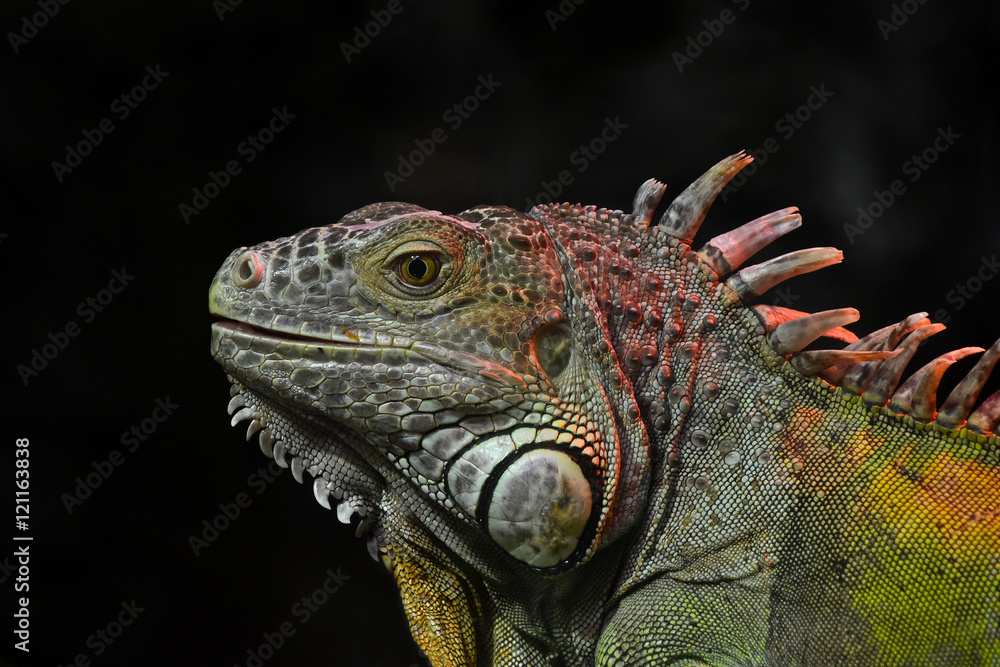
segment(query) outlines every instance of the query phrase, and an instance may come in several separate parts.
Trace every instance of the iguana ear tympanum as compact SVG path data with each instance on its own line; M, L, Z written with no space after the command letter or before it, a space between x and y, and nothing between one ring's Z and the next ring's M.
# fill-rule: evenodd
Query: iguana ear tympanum
M264 451L300 480L309 472L316 499L346 523L359 514L358 533L397 580L414 638L433 665L1000 665L1000 393L973 407L1000 353L998 340L939 407L935 395L945 368L982 348L963 348L934 360L899 383L920 341L944 328L918 313L859 339L842 327L859 319L852 308L810 314L750 303L782 280L841 261L839 250L815 247L744 267L762 247L801 224L796 208L777 211L695 246L693 239L714 197L750 159L741 152L720 162L678 196L652 225L665 186L653 179L640 186L631 213L571 204L537 206L527 213L485 205L452 216L401 202L367 205L334 224L232 252L211 286L212 353L231 379L233 424L248 420ZM847 347L804 350L820 336L845 342Z

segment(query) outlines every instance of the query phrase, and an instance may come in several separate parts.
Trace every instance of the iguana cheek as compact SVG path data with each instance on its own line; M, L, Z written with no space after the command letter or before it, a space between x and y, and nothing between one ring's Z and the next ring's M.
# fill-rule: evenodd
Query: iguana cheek
M578 462L569 453L544 446L519 450L512 434L502 434L482 441L454 460L447 473L447 484L450 495L465 514L476 519L497 543L515 558L535 567L544 568L556 566L573 555L588 524L595 503L591 484ZM516 430L517 440L523 440L526 433L535 434L535 429L524 428Z
M591 514L592 490L579 465L566 453L548 449L528 450L501 473L489 502L487 513L487 526L491 537L515 558L535 567L552 567L569 557L575 552Z

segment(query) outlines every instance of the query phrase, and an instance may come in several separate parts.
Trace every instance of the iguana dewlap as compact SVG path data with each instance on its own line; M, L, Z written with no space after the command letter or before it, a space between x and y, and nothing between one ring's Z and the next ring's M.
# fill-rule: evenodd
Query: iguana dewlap
M721 161L676 198L653 224L665 186L652 179L638 189L631 213L571 204L537 206L528 213L484 205L451 216L401 202L369 205L330 225L234 252L218 271L211 289L212 353L231 379L233 424L248 420L264 451L301 481L308 471L317 500L346 523L359 514L358 533L395 576L415 640L434 665L1000 665L1000 392L974 407L1000 352L995 342L940 406L935 394L946 367L981 348L963 348L932 361L899 383L918 343L944 328L920 313L859 339L842 327L859 319L852 308L810 314L750 303L782 280L841 261L834 248L812 248L746 267L749 257L802 222L795 208L776 211L698 245L692 240L717 193L751 159L741 153ZM839 349L804 349L822 336Z

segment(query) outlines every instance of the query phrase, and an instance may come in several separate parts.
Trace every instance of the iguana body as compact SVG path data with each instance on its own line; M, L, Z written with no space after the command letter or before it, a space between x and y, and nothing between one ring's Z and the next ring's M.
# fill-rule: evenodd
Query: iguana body
M801 224L796 209L785 209L716 237L697 250L691 243L710 203L748 158L740 154L722 161L677 198L657 223L650 223L665 186L650 180L637 193L632 214L569 204L535 207L528 215L501 207L479 207L451 216L396 202L364 207L332 225L234 252L218 272L210 294L211 311L230 320L213 325L212 351L233 382L233 424L249 419L263 450L300 478L308 470L318 500L345 521L360 514L359 533L396 578L415 639L434 665L999 665L1000 645L1000 393L972 408L1000 352L995 343L938 410L935 390L946 365L980 348L966 348L936 360L896 387L917 343L942 328L918 314L859 340L841 327L859 317L851 308L812 315L748 303L779 281L841 260L834 248L811 249L740 269L759 248ZM800 351L821 334L850 343L844 350Z

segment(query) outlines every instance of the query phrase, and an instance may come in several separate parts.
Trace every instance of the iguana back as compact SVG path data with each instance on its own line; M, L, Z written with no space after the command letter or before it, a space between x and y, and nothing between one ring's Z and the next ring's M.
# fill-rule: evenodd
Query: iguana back
M234 252L219 270L210 294L210 309L227 320L213 325L212 352L233 381L232 423L248 420L263 449L300 479L309 471L317 500L347 522L355 512L371 551L396 577L415 639L434 665L493 664L526 665L1000 665L1000 393L973 407L1000 353L997 341L939 407L935 395L945 368L982 348L964 348L941 357L899 382L920 341L944 328L920 313L859 339L841 327L859 319L853 308L811 314L749 303L785 279L841 261L839 250L817 247L741 268L762 247L801 224L794 207L766 215L695 248L693 238L716 194L751 159L739 153L719 163L675 199L656 224L650 224L665 187L652 179L638 189L631 213L568 204L537 206L527 215L502 207L477 207L452 216L397 202L367 206L326 227ZM820 336L848 343L841 349L804 350Z

